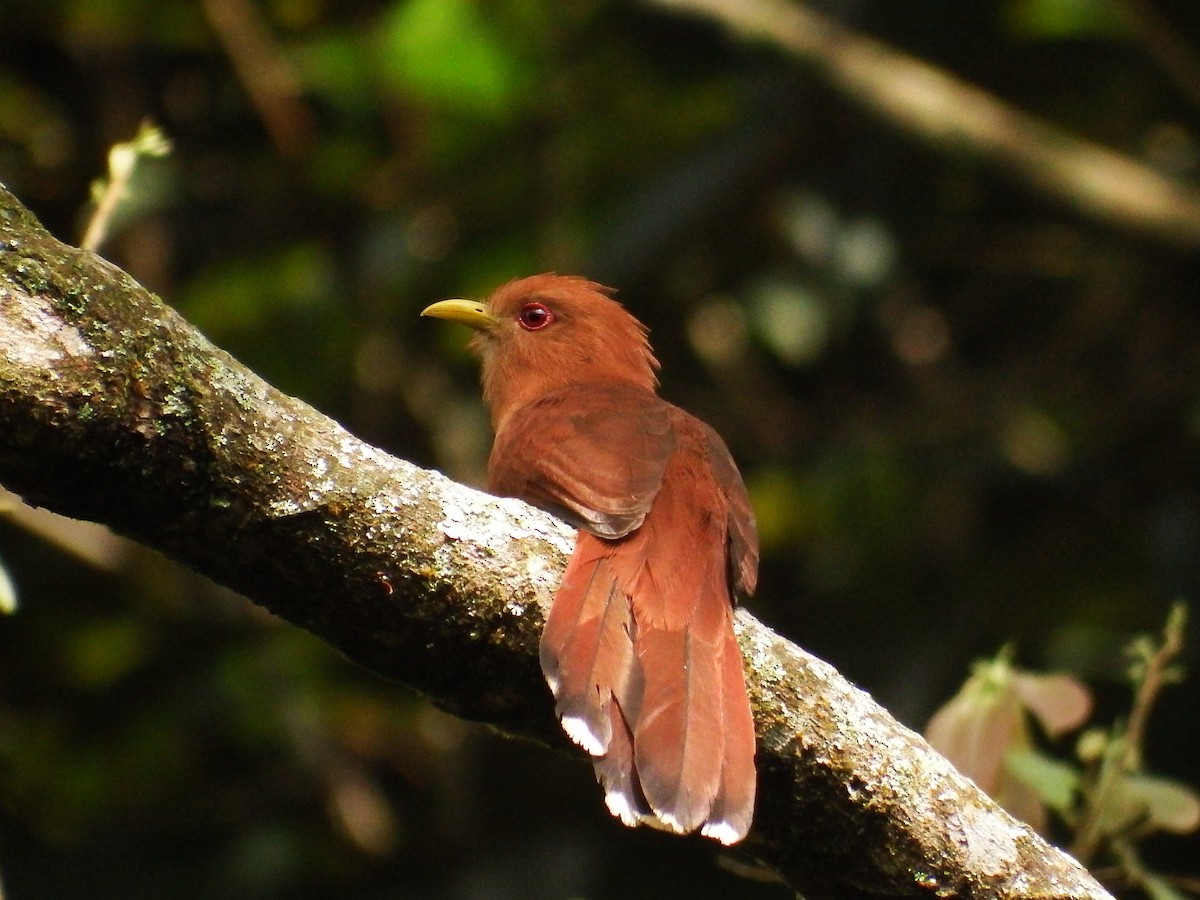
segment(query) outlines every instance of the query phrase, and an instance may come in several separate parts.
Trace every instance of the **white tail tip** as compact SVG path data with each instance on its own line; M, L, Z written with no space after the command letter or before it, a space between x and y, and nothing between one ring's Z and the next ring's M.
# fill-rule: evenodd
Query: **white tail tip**
M643 816L638 813L636 807L631 798L626 792L619 790L612 790L605 793L605 803L611 814L621 820L626 826L635 827L643 822Z
M704 824L701 829L701 834L706 837L714 839L727 846L736 843L746 836L735 827L727 821L712 821Z
M572 740L592 756L596 757L603 756L607 751L607 744L592 729L589 723L583 717L572 715L562 716L561 724L564 731Z

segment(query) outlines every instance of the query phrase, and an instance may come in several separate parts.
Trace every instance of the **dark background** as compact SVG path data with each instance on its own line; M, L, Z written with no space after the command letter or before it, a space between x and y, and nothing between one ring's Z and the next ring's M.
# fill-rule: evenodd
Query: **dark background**
M424 305L537 271L579 272L610 284L652 331L666 396L708 420L728 439L756 501L765 553L756 614L844 672L914 728L953 693L973 660L1014 641L1021 666L1078 673L1095 689L1101 724L1129 708L1121 647L1135 634L1160 628L1171 600L1200 595L1200 255L1070 211L995 165L922 143L832 91L796 61L702 21L619 0L7 0L0 9L0 178L62 239L79 240L108 149L151 117L175 144L171 157L147 164L104 252L258 372L393 453L480 484L490 438L462 328L417 318ZM501 737L433 710L408 691L360 672L315 640L140 548L17 513L0 520L0 559L19 589L20 612L0 621L0 868L9 900L73 897L406 898L788 897L785 888L744 882L714 865L715 845L622 829L608 818L586 762ZM1200 166L1200 84L1165 74L1164 48L1121 17L1142 2L851 0L822 6L843 22L974 83L1017 107L1194 185ZM1200 784L1200 681L1169 689L1155 714L1147 747L1151 769ZM1195 0L1148 3L1194 63L1200 47ZM1145 853L1161 868L1200 875L1200 842L1193 836L1153 839ZM256 107L249 95L277 63L298 89Z

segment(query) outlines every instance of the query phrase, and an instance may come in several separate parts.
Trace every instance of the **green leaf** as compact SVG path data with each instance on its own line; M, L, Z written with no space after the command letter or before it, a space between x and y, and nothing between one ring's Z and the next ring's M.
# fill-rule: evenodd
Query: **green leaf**
M791 469L763 466L748 479L748 487L753 500L761 546L774 548L788 546L798 538L816 533L825 517L816 509L817 505L805 496L800 477Z
M150 651L150 640L144 623L133 619L94 623L75 634L68 649L71 667L79 683L98 688L109 687L142 664Z
M360 35L330 29L322 32L310 43L295 50L291 57L303 75L304 82L342 110L365 116L375 113L374 103L377 99L372 90L369 56L364 50L364 42Z
M1124 23L1110 0L1012 0L1006 10L1005 18L1016 33L1032 38L1056 40L1086 37L1115 37L1125 35Z
M1013 776L1036 792L1046 806L1064 815L1073 809L1080 785L1081 775L1079 768L1034 750L1012 750L1006 756L1005 762Z
M331 298L335 279L333 261L327 248L315 243L289 245L275 252L261 250L241 258L223 259L197 274L179 304L193 322L209 333L220 336L267 327L274 318L318 314Z
M1188 900L1190 895L1176 888L1160 876L1149 875L1142 880L1141 885L1151 900Z
M1107 753L1111 738L1109 733L1105 728L1094 727L1086 730L1079 737L1076 743L1075 755L1081 762L1090 763L1098 761Z
M501 36L501 30L484 16L482 5L470 0L405 0L396 4L381 30L381 73L393 85L431 103L494 119L504 119L515 108L520 92L520 67L515 54Z
M1151 775L1136 775L1128 778L1123 785L1123 792L1141 804L1150 823L1159 830L1186 835L1200 827L1200 796L1189 786L1175 780Z

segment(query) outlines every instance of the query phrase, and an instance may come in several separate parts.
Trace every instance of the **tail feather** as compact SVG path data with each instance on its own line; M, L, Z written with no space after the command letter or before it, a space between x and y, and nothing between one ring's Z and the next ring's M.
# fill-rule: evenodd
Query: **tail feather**
M719 663L723 682L723 716L726 744L721 773L721 784L708 819L701 830L703 834L727 845L740 841L749 831L753 814L756 790L756 774L754 766L755 740L754 723L748 702L741 656L732 625L732 608L727 613L728 625L722 644Z
M670 584L656 582L662 575L631 552L645 549L581 533L544 629L541 646L541 667L556 699L556 710L568 735L590 753L610 811L626 824L649 823L680 833L699 831L726 844L742 839L749 829L755 796L754 732L732 620L725 570L714 561L679 565L664 574Z
M617 585L603 552L603 543L592 535L581 534L544 628L539 652L544 675L556 699L556 711L567 734L593 757L606 754L614 733L610 708L613 694L622 690L634 666L630 602Z
M676 831L689 832L705 824L720 787L725 750L724 703L724 681L719 666L725 604L701 592L693 595L687 626L678 630L638 619L636 651L643 671L647 673L646 684L634 730L635 759L644 792L656 815ZM699 586L710 580L701 576Z
M615 701L609 707L612 731L612 737L606 755L592 758L597 777L604 789L606 805L611 813L630 827L640 824L652 814L643 794L634 763L633 735L619 702Z

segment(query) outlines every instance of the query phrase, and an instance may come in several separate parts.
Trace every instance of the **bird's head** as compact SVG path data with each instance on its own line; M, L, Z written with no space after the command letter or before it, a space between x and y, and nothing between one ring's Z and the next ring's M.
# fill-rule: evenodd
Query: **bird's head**
M459 322L477 329L470 346L481 356L484 395L497 431L512 412L529 402L570 384L614 382L631 383L654 391L658 365L647 340L647 329L611 296L611 289L581 277L543 274L510 281L493 292L485 302L456 299L440 301L423 310L422 315Z

